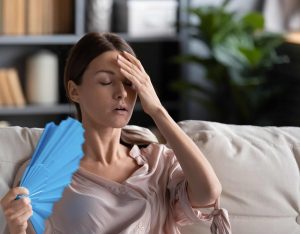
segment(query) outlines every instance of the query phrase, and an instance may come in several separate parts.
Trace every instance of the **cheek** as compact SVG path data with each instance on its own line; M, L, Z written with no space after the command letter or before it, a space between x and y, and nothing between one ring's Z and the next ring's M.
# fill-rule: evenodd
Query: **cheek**
M103 99L100 92L97 90L97 84L93 85L95 86L84 87L82 88L81 97L81 104L87 106L93 106L98 103L98 104L101 103L100 100Z

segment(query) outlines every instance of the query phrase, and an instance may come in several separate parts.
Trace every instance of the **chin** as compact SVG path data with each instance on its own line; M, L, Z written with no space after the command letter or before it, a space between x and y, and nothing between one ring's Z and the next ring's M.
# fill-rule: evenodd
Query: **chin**
M128 123L123 124L119 123L121 124L115 124L110 127L115 128L122 128L126 126L127 124Z
M127 120L118 120L112 123L111 122L111 127L116 128L122 128L128 124L130 120L131 119Z
M83 116L83 124L90 122L91 126L95 126L113 128L122 128L128 124L131 118L128 118L128 116L124 118L125 117L119 118L121 117L113 118L115 117L105 118L103 120L103 118L96 116L91 117L93 118L84 118Z

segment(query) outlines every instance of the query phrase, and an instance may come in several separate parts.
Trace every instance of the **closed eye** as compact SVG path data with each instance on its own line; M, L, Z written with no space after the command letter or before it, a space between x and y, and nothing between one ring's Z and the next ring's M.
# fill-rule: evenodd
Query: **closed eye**
M100 84L106 86L104 85L109 85L113 82L100 82Z

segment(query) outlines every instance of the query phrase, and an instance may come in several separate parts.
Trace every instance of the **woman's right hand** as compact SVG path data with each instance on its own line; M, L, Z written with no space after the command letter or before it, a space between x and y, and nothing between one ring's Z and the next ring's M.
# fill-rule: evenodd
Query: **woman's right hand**
M26 188L22 187L16 187L12 189L1 199L0 203L4 212L10 233L13 234L25 234L28 224L28 220L32 214L33 213L31 203L30 205L30 200L28 197L24 197L20 199L16 200L14 199L18 196L16 195L24 194L29 195L29 191Z

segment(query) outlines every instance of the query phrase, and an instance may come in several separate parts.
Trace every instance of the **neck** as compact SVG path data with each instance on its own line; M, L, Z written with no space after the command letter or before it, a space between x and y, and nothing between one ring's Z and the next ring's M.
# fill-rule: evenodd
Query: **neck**
M85 142L83 147L84 151L84 156L82 160L84 162L98 163L98 165L107 166L114 164L124 157L125 147L120 143L121 129L119 128L92 128L85 125Z

